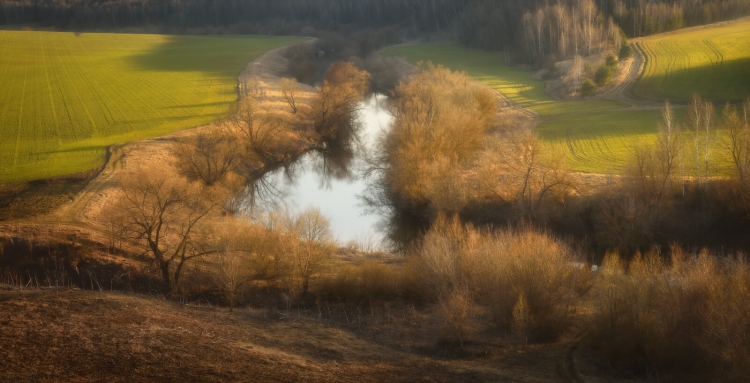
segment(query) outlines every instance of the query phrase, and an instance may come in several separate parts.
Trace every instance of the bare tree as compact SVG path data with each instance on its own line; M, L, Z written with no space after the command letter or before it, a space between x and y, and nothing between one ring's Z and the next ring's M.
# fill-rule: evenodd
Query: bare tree
M508 201L515 200L523 210L531 214L540 206L546 197L556 194L560 195L564 194L574 186L562 164L562 159L547 157L542 151L541 143L536 133L526 130L521 131L509 132L500 142L498 147L492 152L500 154L500 161L506 168L499 177L500 181L506 190L504 199Z
M688 121L692 128L694 133L695 155L696 179L699 185L707 186L708 182L710 153L714 145L715 135L713 131L713 113L714 109L713 104L708 101L703 101L698 94L695 94L688 105L687 113L688 117Z
M277 231L272 231L253 225L246 221L232 220L220 226L219 230L223 238L220 251L214 259L216 267L213 279L218 291L227 299L231 312L242 296L246 288L256 282L274 280L286 272L286 262L282 257L281 242Z
M288 231L298 239L291 245L291 253L294 266L294 274L301 280L302 294L307 295L309 288L309 282L311 277L326 267L333 253L332 243L333 239L328 220L318 209L311 208L290 219L288 223Z
M580 78L583 71L583 60L580 55L576 54L573 59L573 64L572 68L574 80L574 89L579 92L580 89Z
M188 261L216 252L202 223L217 206L217 201L221 200L199 185L186 183L180 179L167 176L162 173L141 169L134 174L127 176L119 181L124 195L117 203L117 209L120 213L123 230L133 240L141 245L145 255L149 255L160 271L164 282L168 287L172 295L178 292L181 271Z
M295 97L298 90L299 89L297 79L291 78L281 78L281 90L283 95L293 112L296 113L298 109L296 103Z
M727 131L727 135L723 142L724 146L729 154L733 164L735 174L743 188L750 189L750 98L743 103L741 114L737 112L736 108L728 104L724 107L724 119L723 123Z
M228 120L229 125L232 130L237 132L247 139L248 149L262 158L274 158L279 155L274 149L279 137L285 130L285 126L284 122L280 117L275 115L269 110L261 107L259 101L253 97L248 97L237 103L235 107L230 113Z
M346 132L354 128L358 104L369 88L369 76L367 72L358 70L353 64L346 62L338 62L331 65L324 76L323 84L317 95L312 108L310 117L317 132L322 136L331 138L336 136L340 133L346 135Z
M241 159L241 154L237 147L228 136L220 133L209 135L202 134L174 145L173 152L177 158L177 166L181 174L192 180L200 180L207 186L211 186L221 181L228 173L232 171Z
M657 141L654 146L643 145L634 148L634 154L627 166L627 170L634 184L635 197L640 199L649 205L653 211L657 211L661 208L666 196L672 189L675 177L680 165L683 148L679 127L675 124L670 104L667 101L665 107L662 111L663 120L658 126Z
M657 194L656 205L658 207L671 185L677 169L680 163L683 148L682 143L679 126L675 123L672 109L670 105L669 101L665 101L665 107L662 111L663 120L658 127L656 159L660 168L660 185Z

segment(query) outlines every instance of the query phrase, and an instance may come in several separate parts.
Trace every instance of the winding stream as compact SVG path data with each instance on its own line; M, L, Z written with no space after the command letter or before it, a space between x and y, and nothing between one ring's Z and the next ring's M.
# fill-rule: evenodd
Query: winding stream
M338 242L343 245L351 241L357 241L364 246L380 248L384 236L376 229L382 218L375 214L369 213L359 197L365 192L368 183L363 179L364 165L364 155L375 147L377 138L381 131L388 128L392 118L386 107L387 97L379 94L371 96L362 103L357 117L360 124L353 147L353 153L326 153L315 151L310 152L300 158L288 169L281 168L266 174L260 182L267 191L265 199L262 195L259 202L273 203L293 214L309 208L317 208L329 219L332 231Z

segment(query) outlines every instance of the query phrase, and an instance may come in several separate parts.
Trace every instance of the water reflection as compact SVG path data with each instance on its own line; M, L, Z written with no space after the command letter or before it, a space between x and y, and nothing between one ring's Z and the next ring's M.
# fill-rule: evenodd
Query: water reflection
M367 209L358 197L365 193L367 185L363 177L366 153L373 149L377 136L389 126L392 117L386 108L387 98L383 95L374 95L362 103L356 119L357 123L345 131L340 131L334 139L325 143L323 149L310 152L287 167L278 169L267 173L253 184L247 187L244 205L253 207L256 213L268 209L285 209L293 213L311 207L319 208L323 214L330 219L332 230L342 244L354 240L362 242L382 242L382 236L378 231L377 226L381 218Z

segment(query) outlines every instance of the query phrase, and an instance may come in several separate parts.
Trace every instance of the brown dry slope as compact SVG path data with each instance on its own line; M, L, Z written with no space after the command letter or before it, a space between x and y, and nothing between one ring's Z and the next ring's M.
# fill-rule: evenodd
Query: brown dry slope
M436 355L434 351L410 347L407 341L386 341L353 327L296 315L284 318L277 311L247 309L230 312L223 309L179 304L131 294L69 290L0 290L0 381L27 382L346 382L521 382L548 383L565 381L558 376L556 364L566 352L562 345L516 347L498 346L488 352L460 357ZM582 371L587 382L631 382L627 379L599 378L596 370L586 366Z
M0 291L0 380L17 382L88 382L92 381L123 382L183 381L202 382L451 382L522 381L500 372L493 373L454 368L446 363L389 349L343 330L306 320L280 321L259 311L228 312L204 307L192 307L124 294L75 291L17 291Z

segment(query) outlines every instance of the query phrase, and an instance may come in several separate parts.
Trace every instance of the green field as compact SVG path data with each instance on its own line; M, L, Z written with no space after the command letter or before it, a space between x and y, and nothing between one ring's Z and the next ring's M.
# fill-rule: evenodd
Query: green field
M661 119L661 111L657 109L643 110L628 109L628 105L605 100L585 101L574 100L556 101L544 93L544 82L532 78L532 72L505 65L502 54L468 49L454 45L415 45L394 47L383 52L384 56L404 56L409 62L430 61L444 65L454 70L466 71L472 78L501 92L515 102L538 113L542 119L538 130L547 148L565 156L569 168L579 171L597 173L620 173L628 158L636 146L655 142L657 125ZM686 112L678 107L675 111L676 121L683 121ZM692 156L687 154L688 161Z
M557 101L546 94L544 90L544 82L533 78L531 72L506 65L501 54L469 49L454 45L411 45L390 48L383 52L383 56L403 56L411 63L415 64L421 61L441 64L454 70L465 71L475 80L496 89L513 101L542 115L551 115L577 113L584 111L602 111L619 109L626 105L609 101L595 101L584 103L573 101Z
M244 66L265 51L299 41L299 38L263 37L214 37L83 33L79 37L71 33L12 31L0 31L0 168L0 182L36 179L85 171L99 166L102 162L106 147L111 144L156 136L209 122L224 114L235 99L236 76Z
M742 21L721 25L687 30L669 34L653 36L643 40L640 44L647 57L644 72L632 90L636 96L656 100L668 99L680 102L687 102L693 93L698 92L705 98L716 102L731 101L739 101L750 96L750 18Z

